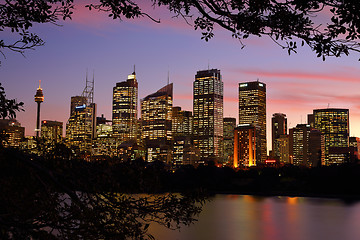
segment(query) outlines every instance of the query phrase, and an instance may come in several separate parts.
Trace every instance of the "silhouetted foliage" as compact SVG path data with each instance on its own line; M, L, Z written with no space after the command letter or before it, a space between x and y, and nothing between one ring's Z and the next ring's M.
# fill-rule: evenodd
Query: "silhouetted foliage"
M0 117L1 119L12 118L16 118L16 112L23 111L24 111L23 107L24 103L22 102L17 102L17 100L15 99L7 99L6 96L4 88L1 86L1 82L0 85Z
M360 2L356 0L314 0L310 1L294 0L281 1L276 0L150 0L154 7L165 6L177 17L183 17L193 28L202 30L202 38L207 41L214 36L214 26L216 25L231 32L232 36L241 42L251 36L267 36L273 41L289 53L297 51L299 45L307 45L320 57L334 56L338 57L342 55L360 51L358 40L360 36ZM24 50L45 44L40 37L28 31L36 23L47 23L58 24L59 19L71 19L74 9L74 0L66 0L38 1L32 0L10 0L0 4L0 31L9 30L20 34L20 39L14 43L6 43L0 39L0 53L7 49L23 53ZM156 22L160 22L141 9L137 1L123 0L100 0L86 6L90 10L95 10L107 13L112 19L147 17ZM326 19L324 23L319 21L319 14L322 20Z
M47 158L39 156L26 154L15 149L4 149L0 154L0 239L145 239L153 238L147 232L149 224L155 222L169 228L175 229L184 224L187 225L195 221L195 217L200 212L204 197L194 194L190 195L166 193L152 194L153 185L158 185L159 181L154 179L161 170L159 166L149 171L145 165L120 164L112 165L105 161L99 162L87 162L80 159L67 160L55 158ZM144 179L137 173L146 171L151 177ZM117 181L116 176L121 174L129 181ZM122 168L133 171L117 171Z

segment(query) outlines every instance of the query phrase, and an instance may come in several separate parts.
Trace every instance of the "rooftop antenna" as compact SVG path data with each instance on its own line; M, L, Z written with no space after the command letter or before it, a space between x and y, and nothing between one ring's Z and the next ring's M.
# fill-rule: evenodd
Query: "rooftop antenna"
M91 105L89 104L93 103L94 89L94 72L93 75L93 79L91 80L89 80L88 75L88 71L87 69L86 76L86 85L82 93L82 96L85 97L86 97L87 105Z
M134 69L133 74L135 74L135 63L134 65Z
M210 70L209 64L210 66L209 62L209 58L208 60L208 70Z
M331 107L330 106L330 103L329 102L327 108Z

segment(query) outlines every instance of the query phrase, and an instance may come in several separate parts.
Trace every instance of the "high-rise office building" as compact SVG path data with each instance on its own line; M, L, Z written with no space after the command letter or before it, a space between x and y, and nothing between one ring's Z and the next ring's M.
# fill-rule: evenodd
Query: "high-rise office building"
M324 138L320 131L316 129L311 128L310 124L297 124L297 126L289 130L290 154L291 160L294 165L301 165L305 166L312 167L318 166L322 164L324 160Z
M80 152L86 152L87 154L91 154L92 146L92 141L96 135L96 105L93 101L94 85L94 78L91 82L86 76L86 86L83 91L82 96L71 97L70 111L71 113L68 121L66 125L66 143L71 147L75 149Z
M21 142L24 138L25 128L20 126L22 125L15 119L0 119L0 135L2 135L2 139L0 139L1 143L0 144L6 147L20 147L21 143Z
M260 143L256 147L256 163L265 163L267 156L266 131L266 84L258 81L250 82L239 83L239 124L254 124L260 128L257 138L259 138Z
M174 136L182 136L186 135L187 136L191 136L193 131L193 116L191 111L189 111L181 110L181 107L173 107L172 118L172 131Z
M309 136L309 160L310 166L315 167L322 165L324 165L325 157L325 146L324 137L322 133L318 130L313 128L312 127Z
M290 155L292 158L292 164L297 165L310 166L309 157L309 138L310 132L311 130L310 125L304 124L297 124L297 126L289 130L290 146Z
M193 107L194 121L193 125L194 143L195 147L199 149L200 153L200 163L204 163L209 160L217 160L222 158L223 124L223 84L220 72L218 69L210 69L206 70L198 71L195 76L195 80L193 84Z
M136 74L134 71L130 76L129 74L126 81L116 83L116 85L113 89L113 97L112 120L113 136L119 140L119 142L129 141L131 140L136 142L137 132L137 122L138 100L138 83L136 79Z
M228 163L233 163L234 149L234 130L236 126L236 120L235 118L227 117L223 119L224 128L223 126L223 149L224 161Z
M192 135L193 119L192 112L190 111L181 110L181 107L173 107L172 116L172 132L174 137L173 144L173 150L172 165L175 167L191 163L191 161L185 161L188 159L194 159L194 157L190 156L193 151L193 140Z
M96 138L94 139L92 144L93 156L96 159L107 158L104 156L109 156L111 157L118 156L118 153L117 148L119 144L113 136L112 123L112 121L105 118L103 114L102 113L101 117L97 117L96 120Z
M278 145L280 142L276 140L280 138L280 136L288 134L287 133L287 119L285 114L281 113L274 113L272 119L272 147L273 157L278 160L279 160L280 156L279 145Z
M276 141L276 146L278 147L279 155L279 162L281 165L286 164L290 164L290 156L289 135L282 135L274 141Z
M354 153L357 160L360 160L360 138L358 137L349 137L349 147L352 148Z
M327 165L335 164L339 164L343 163L345 159L341 160L337 155L334 159L331 158L329 149L334 147L338 148L340 147L345 148L349 146L349 109L329 108L326 109L317 109L313 110L314 120L314 124L315 128L319 130L323 134L325 143L325 155L324 164Z
M45 139L47 141L55 142L58 143L63 141L63 122L47 120L43 120L41 123L41 137Z
M167 163L171 162L172 143L173 139L172 128L172 114L173 92L173 84L171 83L156 92L147 96L141 100L141 109L142 131L142 138L144 142L146 150L147 160L148 161L160 160Z
M259 125L251 124L243 124L237 126L234 130L234 168L241 167L247 167L256 166L256 153L257 149L256 148L260 143L260 139L258 138L260 129Z

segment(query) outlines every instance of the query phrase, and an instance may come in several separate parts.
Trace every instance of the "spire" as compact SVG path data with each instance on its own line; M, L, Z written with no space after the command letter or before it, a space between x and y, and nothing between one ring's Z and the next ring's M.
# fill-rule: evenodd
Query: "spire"
M38 89L41 89L41 80L39 80L39 85Z
M134 65L134 68L133 75L136 75L135 67L135 63Z

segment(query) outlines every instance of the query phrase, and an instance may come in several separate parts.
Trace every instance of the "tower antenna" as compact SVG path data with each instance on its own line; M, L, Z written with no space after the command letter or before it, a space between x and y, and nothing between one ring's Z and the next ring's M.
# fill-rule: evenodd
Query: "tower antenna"
M93 78L91 81L88 77L88 70L86 73L86 85L82 93L82 96L87 98L86 99L87 105L89 105L93 103L94 93L94 71L93 74Z

